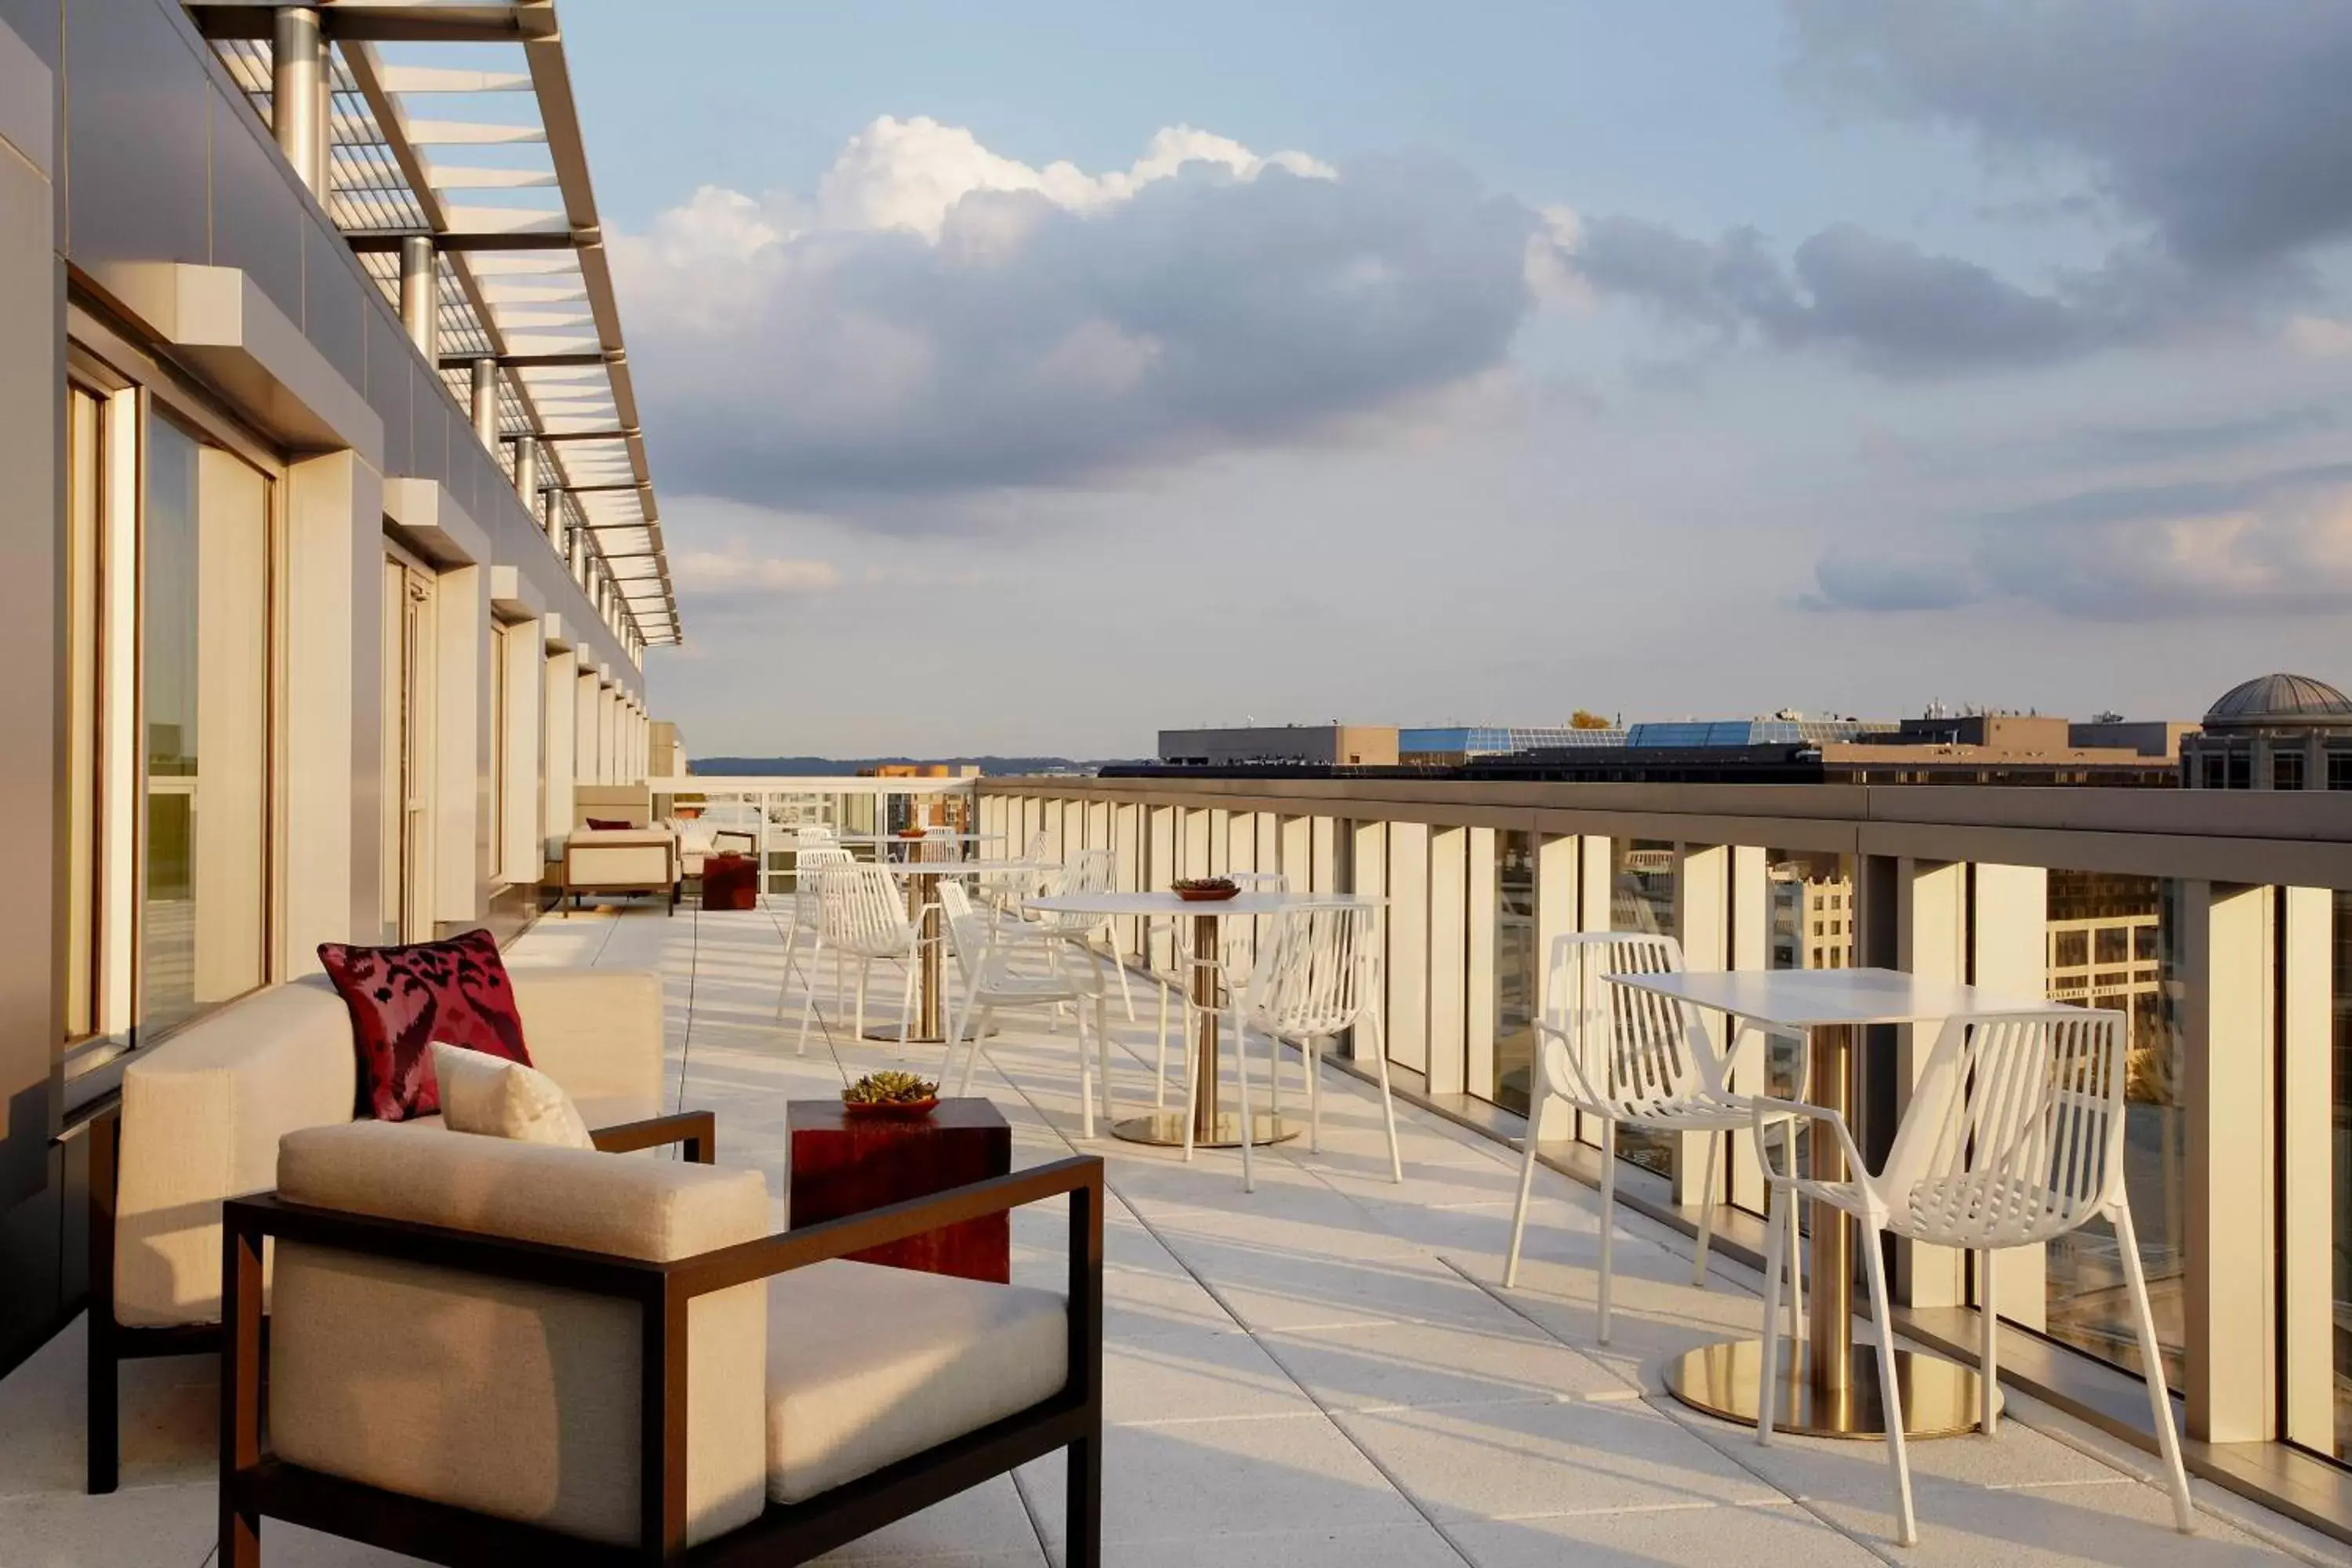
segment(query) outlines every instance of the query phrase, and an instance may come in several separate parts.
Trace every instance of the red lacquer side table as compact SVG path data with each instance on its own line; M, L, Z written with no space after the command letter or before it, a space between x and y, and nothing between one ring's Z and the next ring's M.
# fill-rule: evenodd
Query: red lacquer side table
M849 1115L837 1100L792 1100L789 1105L788 1222L794 1230L1011 1173L1010 1126L986 1098L944 1098L929 1116L915 1120ZM1001 1283L1010 1283L1010 1215L999 1213L851 1255L856 1260Z

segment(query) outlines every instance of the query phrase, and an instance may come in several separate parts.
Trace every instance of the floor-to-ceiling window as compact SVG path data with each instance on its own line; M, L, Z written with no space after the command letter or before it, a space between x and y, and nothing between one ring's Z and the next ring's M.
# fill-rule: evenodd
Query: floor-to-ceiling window
M270 500L268 480L256 469L157 411L146 420L139 577L139 712L144 761L138 948L139 1030L148 1038L263 983L268 928L268 722L270 680Z
M2332 915L2333 996L2329 1079L2331 1214L2330 1237L2334 1453L2338 1459L2352 1460L2352 892L2335 892Z
M1680 940L1677 899L1680 867L1675 844L1666 841L1612 838L1611 930L1663 935ZM1659 1133L1637 1128L1620 1128L1616 1140L1620 1157L1669 1177L1674 1173L1680 1140L1678 1135Z
M68 1043L100 1035L104 1022L102 979L104 896L100 832L103 816L101 687L108 668L103 568L107 500L107 400L103 394L76 384L67 397L68 520L63 616L66 644L65 722L67 802L63 1034Z
M1524 1115L1528 1111L1535 1052L1534 1022L1539 1004L1538 978L1542 958L1537 952L1536 834L1506 830L1496 833L1496 907L1493 942L1494 1044L1491 1082L1475 1087L1501 1108ZM1480 984L1482 978L1473 973L1470 984Z
M2156 878L2053 869L2048 873L2046 994L2053 999L2122 1012L2127 1020L2126 1184L2168 1375L2177 1385L2183 1373L2187 1140L2179 1014L2180 984L2176 967L2179 883ZM2044 1251L2043 1332L2100 1357L2136 1369L2140 1361L2117 1237L2105 1221L2095 1221L2049 1243Z

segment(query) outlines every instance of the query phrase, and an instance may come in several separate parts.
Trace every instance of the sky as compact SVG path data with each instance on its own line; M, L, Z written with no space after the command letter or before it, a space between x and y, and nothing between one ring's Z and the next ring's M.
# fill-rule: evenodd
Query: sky
M1892 718L1943 704L2190 719L2235 681L2277 668L2350 684L2352 97L2352 7L2310 0L1784 0L1089 4L564 0L562 14L688 640L646 656L651 700L698 755L1150 754L1159 727L1234 722L1559 723L1579 707L1636 720L1799 711Z

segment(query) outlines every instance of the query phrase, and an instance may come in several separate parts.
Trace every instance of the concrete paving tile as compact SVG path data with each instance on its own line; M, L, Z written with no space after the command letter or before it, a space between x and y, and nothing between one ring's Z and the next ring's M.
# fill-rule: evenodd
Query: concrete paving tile
M1459 1405L1575 1397L1634 1398L1635 1393L1619 1375L1497 1310L1497 1322L1483 1329L1447 1324L1378 1323L1267 1333L1264 1342L1276 1360L1324 1405L1336 1410Z
M1584 1568L1651 1568L1656 1564L1702 1564L1731 1558L1744 1568L1874 1568L1882 1559L1793 1505L1654 1509L1449 1524L1448 1532L1477 1568L1552 1568L1568 1562Z
M1278 1564L1282 1568L1462 1568L1464 1557L1444 1537L1424 1521L1362 1529L1297 1531L1221 1538L1213 1549L1216 1560L1240 1564ZM1207 1559L1197 1538L1120 1542L1111 1559L1121 1568L1197 1568ZM1051 1560L1058 1568L1064 1560L1058 1541L1053 1544Z
M180 1484L126 1489L100 1498L83 1495L78 1484L70 1489L0 1500L0 1561L14 1568L120 1568L131 1564L196 1568L216 1544L217 1519L215 1487L208 1484Z
M1311 1414L1298 1416L1107 1428L1104 1442L1104 1535L1107 1542L1192 1542L1198 1552L1204 1538L1338 1531L1413 1522L1419 1516L1343 1434L1323 1416ZM1065 1538L1066 1464L1058 1453L1022 1468L1023 1490L1049 1542Z
M2295 1560L2210 1514L2199 1514L2197 1533L2184 1536L2173 1529L2168 1494L2157 1488L2122 1479L2042 1488L1919 1488L1915 1475L1915 1509L1921 1538L1914 1548L1895 1545L1891 1482L1872 1504L1822 1499L1811 1505L1838 1527L1906 1565L1933 1568L1997 1563L2015 1568L2051 1568L2068 1563L2105 1564L2114 1568L2281 1568Z
M1441 1521L1501 1519L1558 1512L1787 1500L1691 1433L1633 1400L1493 1405L1339 1413L1334 1418L1429 1515Z
M1104 1355L1105 1421L1130 1425L1305 1414L1315 1410L1314 1404L1257 1340L1236 1329L1180 1328L1126 1342L1107 1342Z
M86 1318L79 1317L0 1381L0 1498L81 1491L86 1482ZM125 1362L120 1373L121 1475L125 1489L209 1481L215 1472L218 1424L217 1356L207 1354Z
M1037 1565L1045 1563L1044 1548L1012 1476L995 1478L912 1516L892 1523L818 1560L828 1563L923 1563L943 1568L992 1568L1016 1563Z

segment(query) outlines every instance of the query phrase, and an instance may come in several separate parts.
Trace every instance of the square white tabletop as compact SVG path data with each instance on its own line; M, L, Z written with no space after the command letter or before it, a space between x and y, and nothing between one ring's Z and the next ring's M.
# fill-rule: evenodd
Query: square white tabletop
M1853 969L1690 972L1606 975L1612 983L1685 1001L1769 1026L1792 1030L1814 1026L1937 1022L1955 1016L2052 1011L2062 1005L2043 997L2007 994L1956 982L1884 969Z

